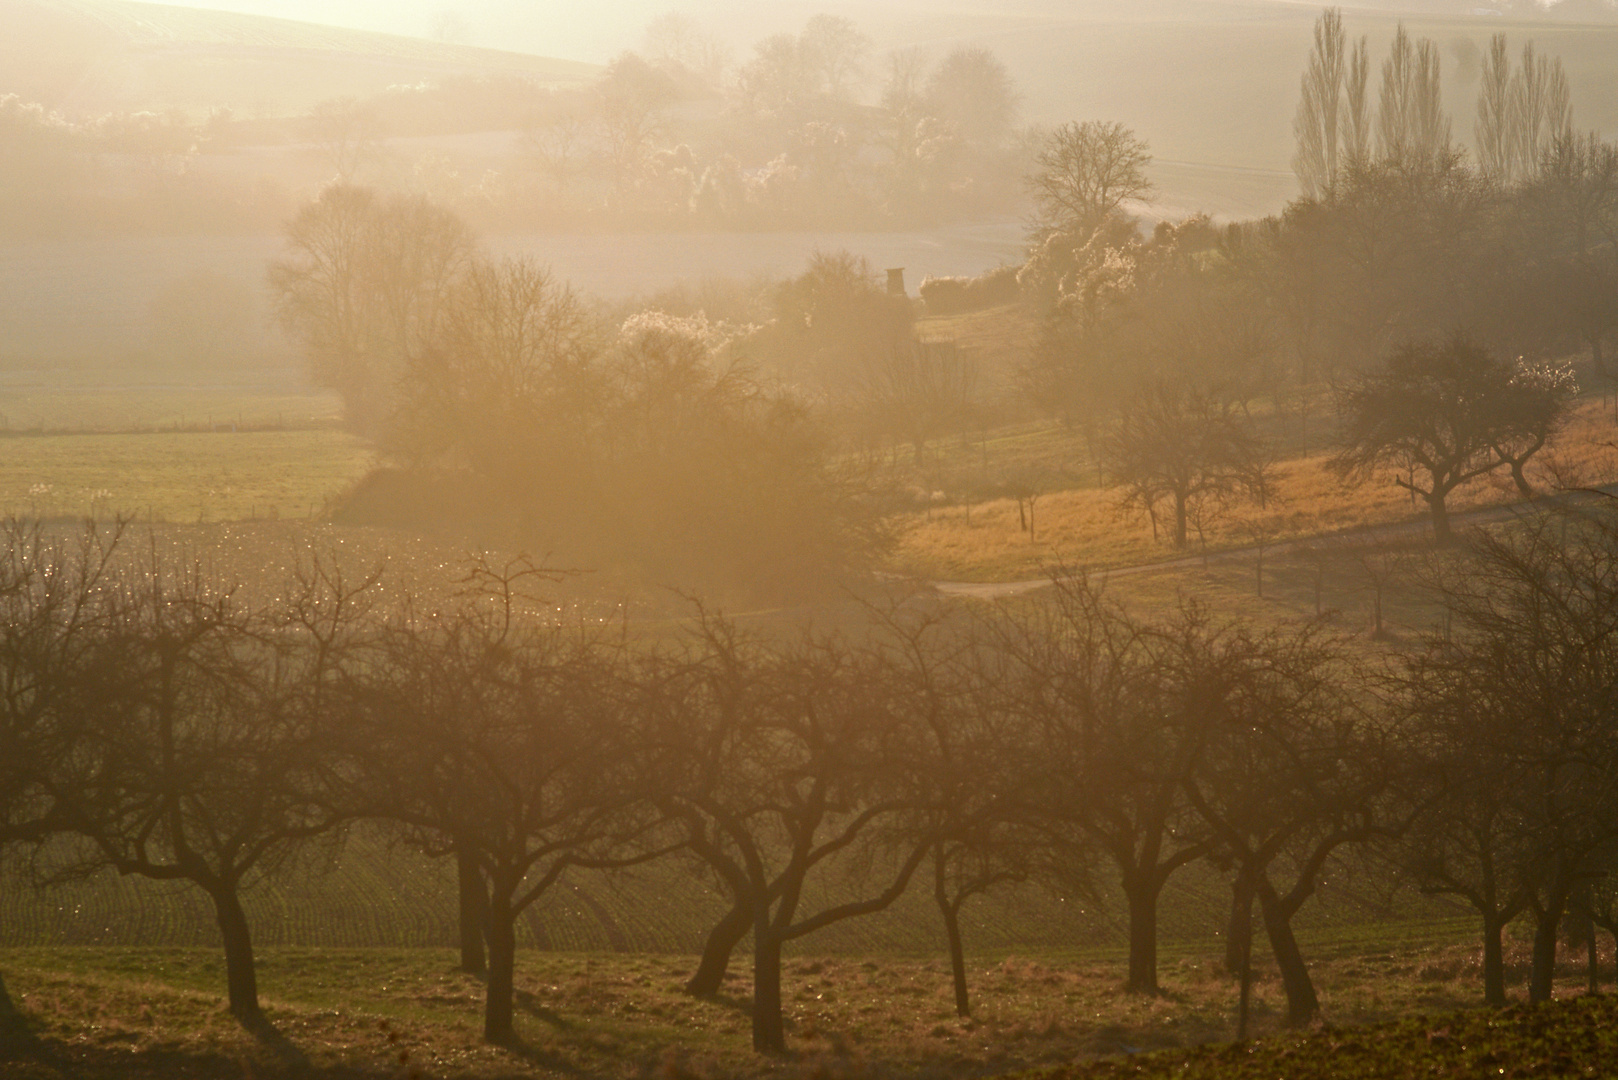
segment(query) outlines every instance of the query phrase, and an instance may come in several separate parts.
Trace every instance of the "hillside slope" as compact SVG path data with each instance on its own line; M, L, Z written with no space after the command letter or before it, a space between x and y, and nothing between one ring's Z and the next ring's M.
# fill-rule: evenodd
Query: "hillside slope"
M523 76L542 83L565 84L586 81L597 69L590 64L263 17L120 0L0 0L0 94L13 93L69 114L180 109L197 117L218 106L255 116L296 115L326 97L374 94L388 87L469 75Z

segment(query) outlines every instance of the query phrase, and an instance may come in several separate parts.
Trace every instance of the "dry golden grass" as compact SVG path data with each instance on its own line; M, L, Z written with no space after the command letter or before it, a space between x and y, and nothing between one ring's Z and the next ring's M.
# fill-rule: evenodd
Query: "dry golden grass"
M926 317L917 322L916 332L921 339L953 341L961 352L976 361L985 389L994 394L1005 393L1014 382L1019 365L1034 352L1041 334L1038 315L1026 304L1014 303L957 315Z
M1091 569L1141 564L1251 545L1261 536L1266 543L1324 535L1362 527L1428 520L1425 503L1414 503L1388 473L1363 484L1346 483L1327 467L1327 453L1281 461L1276 467L1276 499L1263 511L1255 504L1234 506L1206 524L1201 538L1194 535L1187 551L1175 551L1165 534L1155 539L1145 515L1122 510L1118 489L1081 488L1042 495L1035 505L1033 537L1022 528L1017 503L1007 498L907 515L900 523L894 564L905 573L941 580L1011 581L1035 578L1057 564ZM1583 401L1565 432L1532 463L1529 480L1539 489L1597 484L1618 478L1618 429L1604 401ZM1517 502L1520 498L1504 469L1459 488L1448 501L1452 513Z

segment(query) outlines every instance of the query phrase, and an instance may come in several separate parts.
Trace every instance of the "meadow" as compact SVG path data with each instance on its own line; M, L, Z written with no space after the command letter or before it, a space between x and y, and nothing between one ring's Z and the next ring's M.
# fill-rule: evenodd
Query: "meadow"
M1093 571L1201 558L1209 554L1323 538L1333 544L1365 544L1368 530L1405 525L1418 536L1429 519L1427 509L1385 474L1363 484L1349 483L1330 470L1333 404L1323 387L1306 398L1282 402L1260 395L1249 406L1255 425L1273 445L1273 493L1264 506L1240 503L1207 509L1184 551L1174 549L1161 525L1155 532L1146 514L1123 508L1120 491L1107 487L1095 445L1081 428L1053 418L974 426L926 445L893 448L891 458L910 473L927 505L897 518L893 569L929 581L1017 582L1041 578L1057 567ZM926 318L917 323L919 337L950 341L976 364L985 395L1003 401L1015 401L1019 366L1037 342L1038 321L1019 304L954 316ZM1529 466L1530 483L1542 491L1606 484L1618 476L1618 400L1602 389L1580 398L1565 429ZM1450 511L1463 513L1519 503L1522 498L1503 471L1473 480L1450 496ZM1601 386L1603 381L1585 373L1584 385ZM1011 489L1021 487L1025 502L1021 508ZM1031 528L1026 496L1034 494Z
M971 1019L955 1015L946 961L911 955L799 955L788 962L786 991L791 1053L762 1059L747 1049L749 974L741 963L716 999L700 1001L679 993L695 959L682 954L524 951L518 960L518 1044L493 1048L481 1042L476 1020L482 984L456 971L449 949L262 949L261 977L267 1010L285 1041L261 1042L242 1030L219 1005L220 959L214 950L145 947L0 949L7 987L31 1032L32 1044L13 1051L10 1076L92 1078L142 1076L527 1077L560 1076L699 1078L963 1077L1057 1068L1062 1076L1394 1076L1414 1045L1420 1064L1474 1077L1493 1040L1498 1064L1533 1068L1536 1055L1578 1054L1610 1025L1613 997L1576 997L1577 957L1563 958L1564 999L1540 1009L1475 1010L1477 958L1465 921L1382 927L1374 933L1304 938L1321 978L1327 1027L1313 1035L1280 1032L1283 1002L1274 972L1261 965L1255 973L1252 1017L1259 1041L1230 1048L1237 988L1210 948L1166 946L1160 997L1121 995L1117 958L1106 951L1068 949L975 953L968 964L975 1003ZM1322 1071L1346 1046L1360 1056L1361 1072ZM1576 1067L1490 1075L1591 1075L1583 1067L1601 1060L1579 1055ZM1508 959L1514 975L1524 966L1524 944L1512 942ZM1602 978L1612 980L1611 953L1603 953Z
M333 496L367 471L374 455L366 445L341 432L330 430L217 431L169 433L3 436L4 451L0 458L0 513L30 518L131 517L145 521L194 522L264 518L315 518Z

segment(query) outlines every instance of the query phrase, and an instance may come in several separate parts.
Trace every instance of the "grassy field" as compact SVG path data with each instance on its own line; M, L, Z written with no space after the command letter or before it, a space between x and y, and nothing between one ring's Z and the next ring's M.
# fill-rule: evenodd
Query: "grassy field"
M1327 468L1328 455L1317 452L1276 464L1276 496L1267 507L1237 506L1205 523L1185 552L1174 551L1165 532L1156 537L1146 516L1120 509L1120 492L1096 486L1094 468L1077 435L1050 424L989 436L986 470L1038 468L1050 476L1048 493L1036 500L1032 535L1023 527L1017 504L1012 498L945 506L910 515L901 524L896 563L915 576L945 580L1014 581L1038 577L1058 564L1092 569L1140 564L1215 551L1426 519L1426 509L1385 475L1361 486L1346 483ZM1545 451L1529 478L1543 489L1557 482L1585 484L1606 482L1618 475L1613 415L1603 400L1587 398L1560 439ZM1449 504L1453 512L1512 503L1521 498L1503 473L1482 478L1456 491ZM984 451L978 439L968 436L949 450L963 462Z
M0 434L125 434L154 432L336 429L340 423L341 400L334 392L289 389L282 386L251 387L208 385L108 385L78 386L0 383Z
M47 518L133 516L141 520L180 522L314 517L331 499L370 468L375 456L366 443L332 429L237 431L171 432L0 437L0 513Z
M467 1077L583 1076L693 1078L760 1077L969 1076L1056 1065L1089 1076L1077 1063L1130 1054L1128 1068L1155 1068L1169 1076L1187 1048L1231 1038L1236 989L1211 950L1169 948L1163 960L1165 992L1157 998L1122 995L1116 960L1107 954L1041 951L971 956L974 1017L956 1018L944 961L886 955L800 955L789 961L785 988L791 1053L781 1060L759 1060L748 1049L749 973L743 960L716 1001L693 1001L678 992L694 961L687 955L523 951L518 960L518 1047L493 1049L479 1043L481 984L456 972L448 949L264 949L260 980L269 1016L291 1044L279 1049L257 1043L235 1025L220 1004L221 958L211 949L57 948L0 949L0 963L13 1001L36 1040L6 1075L36 1077L311 1075ZM1326 1017L1336 1039L1375 1046L1378 1034L1343 1032L1343 1027L1405 1019L1405 1027L1461 1031L1525 1014L1470 1012L1438 1022L1427 1017L1470 1008L1477 999L1477 957L1466 923L1438 923L1333 939L1311 938ZM1256 1033L1277 1033L1285 1002L1273 970L1259 968L1253 997ZM1514 979L1525 970L1525 945L1513 941L1508 962ZM1579 976L1571 955L1560 975L1570 993ZM1298 1045L1295 1037L1281 1036L1257 1053ZM290 1048L313 1068L287 1066ZM1194 1075L1253 1075L1210 1069ZM1170 1050L1159 1059L1132 1056Z

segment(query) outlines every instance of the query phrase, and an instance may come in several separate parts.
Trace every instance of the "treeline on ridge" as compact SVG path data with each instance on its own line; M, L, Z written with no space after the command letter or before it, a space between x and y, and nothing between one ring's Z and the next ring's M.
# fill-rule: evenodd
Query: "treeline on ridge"
M321 102L301 117L246 115L221 106L200 117L173 110L72 115L0 90L0 234L27 235L215 230L273 227L312 187L334 180L430 197L493 230L735 229L908 227L1012 213L1017 205L1023 132L1016 125L1019 93L1005 65L986 48L960 47L936 58L919 49L900 50L873 66L870 40L848 18L815 14L800 31L772 34L741 62L690 17L672 13L652 21L642 52L624 51L586 85L549 85L516 75L456 76ZM503 133L492 149L469 151L443 137Z

